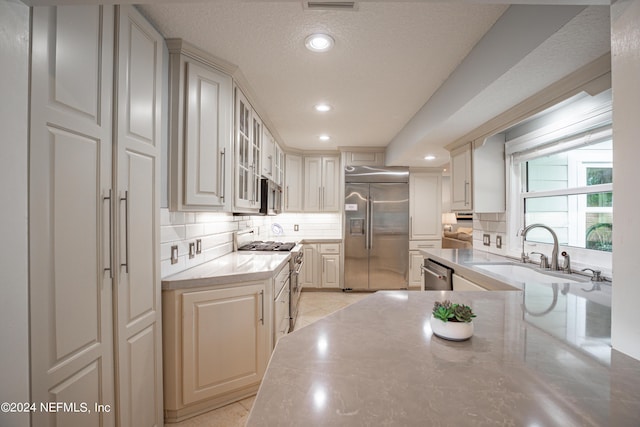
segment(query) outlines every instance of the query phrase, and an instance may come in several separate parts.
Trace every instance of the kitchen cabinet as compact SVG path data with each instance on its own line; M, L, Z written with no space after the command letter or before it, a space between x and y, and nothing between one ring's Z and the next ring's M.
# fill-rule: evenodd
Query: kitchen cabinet
M250 213L259 211L260 205L261 150L262 130L262 123L245 96L240 89L236 87L235 92L235 145L234 149L235 159L235 169L234 212L243 212Z
M275 146L275 154L274 152L275 166L274 180L278 186L284 186L285 162L285 155L282 149L276 141Z
M505 134L497 134L483 140L482 145L476 144L473 151L473 210L477 213L493 213L506 211L506 185L505 162L504 154L505 152Z
M385 155L384 151L379 152L375 151L351 151L347 152L343 152L344 166L384 166Z
M424 256L421 251L424 249L433 249L440 248L441 246L440 240L427 240L423 241L409 241L409 258L410 262L409 267L409 288L423 288L423 273L420 267L424 264Z
M165 411L168 421L179 421L193 414L224 405L255 393L263 377L271 352L272 305L273 297L271 280L223 285L219 288L204 288L193 290L172 290L163 292L165 367Z
M263 127L262 148L262 176L275 181L277 175L276 168L276 144L274 139L272 135L266 127Z
M303 164L302 156L291 154L285 154L285 166L284 189L285 195L284 212L301 212L303 209L303 199L302 194L303 186L302 184L303 176L302 172Z
M303 247L304 255L304 263L301 273L301 282L304 287L323 288L341 288L341 243L305 243Z
M440 240L442 233L441 215L442 213L442 178L440 172L417 172L411 171L410 176L410 240Z
M488 290L468 280L463 277L453 273L452 277L453 291L486 291Z
M339 199L340 191L339 187L340 179L340 161L338 156L306 156L304 159L304 200L303 204L305 212L336 212L340 210L340 203Z
M83 414L32 412L32 425L105 425L142 426L163 425L159 243L161 121L163 38L132 6L33 7L29 174L30 298L30 386L32 402L84 402L105 405L118 410Z
M207 57L200 51L179 39L168 40L170 59L170 103L169 204L171 210L184 211L230 211L231 180L227 172L231 170L232 125L233 121L233 101L232 78L227 74L216 69L214 60Z
M452 211L473 211L472 176L473 167L472 160L472 144L468 143L463 146L455 150L451 151L450 176L451 194L451 207Z

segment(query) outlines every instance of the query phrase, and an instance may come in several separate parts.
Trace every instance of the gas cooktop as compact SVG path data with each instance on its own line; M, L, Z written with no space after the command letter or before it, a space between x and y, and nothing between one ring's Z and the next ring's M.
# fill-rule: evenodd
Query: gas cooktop
M238 248L239 251L291 251L295 247L296 243L294 242L283 242L265 241L267 242L259 241L254 241Z

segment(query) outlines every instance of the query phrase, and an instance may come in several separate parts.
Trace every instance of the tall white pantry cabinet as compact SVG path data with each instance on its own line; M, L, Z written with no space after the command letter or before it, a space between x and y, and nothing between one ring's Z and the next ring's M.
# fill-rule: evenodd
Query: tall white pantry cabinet
M33 7L29 190L31 397L33 402L88 403L87 413L60 412L54 413L32 412L32 424L39 426L163 426L159 245L160 155L163 37L132 7L92 6ZM95 411L95 404L103 405L103 411Z

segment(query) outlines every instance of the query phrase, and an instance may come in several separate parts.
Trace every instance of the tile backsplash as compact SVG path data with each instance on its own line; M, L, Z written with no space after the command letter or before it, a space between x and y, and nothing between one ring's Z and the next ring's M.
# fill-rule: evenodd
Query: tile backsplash
M341 238L342 221L340 213L287 213L274 216L235 216L230 213L197 213L171 212L165 208L161 208L161 248L160 252L161 264L161 276L166 277L232 252L233 248L234 232L253 229L255 234L251 240L299 241L306 238ZM198 238L202 241L202 252L189 259L189 243L195 243ZM174 244L178 246L178 262L171 265L171 248ZM284 232L278 235L273 231L279 229L271 225L278 223ZM297 224L298 231L294 231Z
M507 232L506 213L475 213L473 219L473 244L474 248L501 255L507 255ZM490 246L484 246L483 241L483 235L488 234L490 238ZM496 247L496 236L500 236L502 240L502 245L500 249Z

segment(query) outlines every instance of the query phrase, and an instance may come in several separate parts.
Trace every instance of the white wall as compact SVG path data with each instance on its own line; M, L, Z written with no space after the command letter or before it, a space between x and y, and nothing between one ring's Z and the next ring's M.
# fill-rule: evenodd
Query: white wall
M638 260L638 246L640 242L640 199L637 184L640 174L638 167L640 156L640 120L640 33L640 0L619 0L612 5L611 13L612 25L612 72L613 94L614 166L614 204L615 226L613 232L613 261L614 279L612 309L612 344L614 348L635 358L640 360L640 329L638 322L640 295Z
M0 217L0 233L2 240L0 251L1 290L0 305L0 393L0 402L29 402L28 295L27 172L28 86L29 10L25 5L14 0L0 0L0 100L0 121L2 152L0 159L0 193L4 202ZM9 414L0 412L0 425L4 427L29 426L29 414Z

